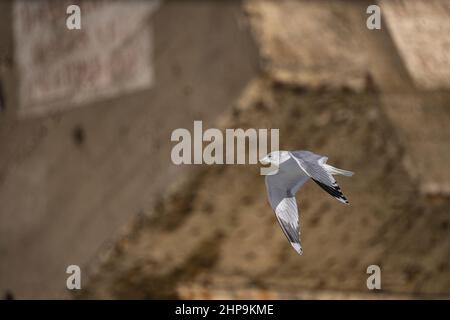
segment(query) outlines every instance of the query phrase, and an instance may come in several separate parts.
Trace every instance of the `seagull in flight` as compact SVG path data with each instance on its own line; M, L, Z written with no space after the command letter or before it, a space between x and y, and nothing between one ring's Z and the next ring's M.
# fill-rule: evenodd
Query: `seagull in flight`
M277 168L266 175L265 180L266 187L270 204L283 231L288 240L300 256L303 252L299 236L299 215L295 195L298 190L303 186L305 182L311 179L316 183L324 190L339 201L345 204L349 203L347 199L343 194L333 175L353 176L353 172L336 168L326 163L328 159L327 157L315 154L309 151L273 151L259 161L264 165L271 165Z

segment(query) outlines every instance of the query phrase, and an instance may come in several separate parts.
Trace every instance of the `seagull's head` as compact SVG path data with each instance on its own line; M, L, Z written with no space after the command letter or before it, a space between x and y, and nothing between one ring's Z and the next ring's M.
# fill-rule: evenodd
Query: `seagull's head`
M261 164L266 165L273 165L277 167L279 167L283 162L287 161L290 157L289 152L287 151L273 151L261 159L260 160Z

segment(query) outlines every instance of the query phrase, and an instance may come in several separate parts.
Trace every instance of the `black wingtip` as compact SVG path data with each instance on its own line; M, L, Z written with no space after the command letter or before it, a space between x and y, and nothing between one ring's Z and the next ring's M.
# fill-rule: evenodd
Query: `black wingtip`
M340 188L336 183L331 186L326 185L323 183L315 179L312 179L314 182L318 184L321 188L334 197L341 202L342 202L348 205L350 203L349 202L345 196L343 194Z

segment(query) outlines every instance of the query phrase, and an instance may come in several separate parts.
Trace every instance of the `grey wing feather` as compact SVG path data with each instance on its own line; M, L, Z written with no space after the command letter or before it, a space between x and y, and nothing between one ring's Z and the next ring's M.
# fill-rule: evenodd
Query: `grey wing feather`
M310 176L315 183L316 183L324 190L341 202L348 204L348 200L343 194L339 186L334 178L330 172L326 170L324 165L328 159L327 157L321 156L308 151L294 151L290 153L304 172Z
M296 251L301 255L302 253L302 249L299 237L299 215L295 197L294 196L296 192L309 178L308 176L299 173L295 178L279 173L275 175L266 176L266 186L270 204L275 213L280 226L288 240Z

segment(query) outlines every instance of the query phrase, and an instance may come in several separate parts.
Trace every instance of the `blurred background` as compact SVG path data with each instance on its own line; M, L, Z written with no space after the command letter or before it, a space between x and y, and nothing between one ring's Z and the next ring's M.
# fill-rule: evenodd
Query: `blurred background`
M320 299L450 298L450 31L450 3L444 0L316 1L296 0L198 1L88 1L1 1L0 7L0 298L19 299L243 298ZM193 120L203 120L203 128L280 128L280 150L309 150L329 157L329 164L356 172L355 176L337 180L352 205L343 206L309 182L298 195L304 256L298 256L285 240L267 200L263 178L256 165L174 165L171 160L171 132L179 127L193 131ZM82 270L81 290L66 289L66 267L77 264ZM380 265L382 290L369 291L366 285L368 265ZM68 30L66 8L73 3L81 7L81 30ZM368 30L366 8L374 3L381 7L381 29Z

